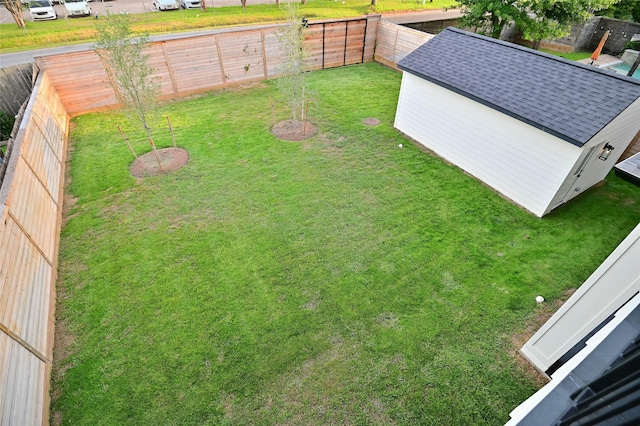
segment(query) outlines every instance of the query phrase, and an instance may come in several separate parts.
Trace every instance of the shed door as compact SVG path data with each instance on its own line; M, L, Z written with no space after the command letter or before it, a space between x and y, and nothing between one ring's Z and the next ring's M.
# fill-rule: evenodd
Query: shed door
M600 153L606 142L602 142L601 144L591 147L580 161L574 170L573 175L574 181L567 193L565 195L563 202L566 202L579 194L585 190L582 184L585 179L581 179L584 173L589 170L594 161L597 161L598 157L598 153Z

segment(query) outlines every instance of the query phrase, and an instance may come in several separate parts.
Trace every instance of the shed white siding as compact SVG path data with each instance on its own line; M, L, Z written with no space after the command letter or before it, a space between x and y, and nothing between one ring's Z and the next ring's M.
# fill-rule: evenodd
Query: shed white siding
M583 153L573 166L571 171L557 192L546 213L557 206L568 201L604 179L636 135L640 127L640 100L639 98L614 119L581 148ZM603 161L598 159L602 147L606 142L615 148L611 153L607 160ZM576 174L585 156L589 155L590 149L594 148L592 157L578 178Z
M584 338L605 319L617 310L635 294L640 290L640 225L638 225L580 287L519 351L540 370L545 371L563 355Z
M404 71L395 121L395 127L418 142L487 184L496 190L540 217L548 211L553 198L583 151L578 147L491 108L409 73Z

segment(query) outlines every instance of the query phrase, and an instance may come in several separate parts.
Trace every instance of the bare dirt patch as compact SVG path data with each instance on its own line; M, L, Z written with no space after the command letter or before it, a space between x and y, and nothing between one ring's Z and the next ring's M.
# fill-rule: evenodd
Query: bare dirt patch
M71 195L70 193L66 192L69 184L65 182L65 192L63 196L63 200L62 223L62 227L64 228L66 224L69 220L78 214L70 214L78 200L78 198Z
M78 199L72 195L70 190L72 181L71 170L71 158L75 148L71 139L68 141L65 162L65 166L64 171L65 175L63 197L62 222L63 229L70 218L74 217L71 213ZM71 132L75 127L75 123L71 122L69 132Z
M526 323L524 328L521 333L511 336L510 340L512 345L512 349L510 353L514 359L518 368L539 387L544 386L549 381L547 377L539 371L528 361L520 355L519 350L544 323L551 317L570 296L574 293L576 289L570 289L565 292L563 296L551 303L545 302L539 306Z
M303 122L299 121L295 122L292 120L287 120L276 123L271 129L271 133L279 139L289 141L299 141L311 138L317 133L317 126L307 120Z
M380 124L380 120L379 120L375 118L365 118L363 121L364 124L368 126L376 126Z
M75 347L75 337L69 330L64 321L58 320L55 324L53 356L53 362L52 381L59 383L62 381L67 371L72 366L72 362L68 358L73 354ZM51 424L54 426L60 426L63 422L63 417L61 412L54 410L52 414ZM51 401L55 403L62 394L61 385L52 386L53 390L51 397ZM67 297L64 289L58 286L58 297Z
M184 148L164 148L154 151L152 151L141 156L131 165L130 172L133 176L142 177L155 176L172 172L177 170L186 165L189 160L189 154ZM158 163L158 158L160 161L160 166Z

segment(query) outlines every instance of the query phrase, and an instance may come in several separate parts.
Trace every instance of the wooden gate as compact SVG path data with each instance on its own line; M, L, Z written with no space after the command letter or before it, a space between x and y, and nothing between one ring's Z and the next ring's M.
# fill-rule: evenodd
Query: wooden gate
M368 22L365 18L340 21L320 22L309 24L306 39L309 49L308 67L313 70L338 67L348 65L363 63L365 59L365 50Z

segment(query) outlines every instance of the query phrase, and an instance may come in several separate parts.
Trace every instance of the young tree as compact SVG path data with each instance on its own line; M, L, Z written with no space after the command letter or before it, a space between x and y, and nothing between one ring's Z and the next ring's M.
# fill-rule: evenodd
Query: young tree
M20 0L2 0L2 3L12 16L14 20L20 29L21 28L26 29L24 18L22 12L22 5Z
M502 31L506 25L514 23L525 39L534 41L536 47L543 38L558 38L566 35L570 32L571 24L585 19L596 11L606 8L620 0L479 0L458 0L458 5L463 8L462 25L473 28L494 38L499 38Z
M514 21L518 21L522 12L518 6L518 0L458 0L458 5L463 9L463 16L461 22L463 27L472 28L482 34L488 35L494 38L499 38L505 26Z
M577 0L556 1L554 0L525 0L522 5L523 9L528 12L523 15L517 24L518 28L522 33L524 38L534 42L534 48L537 49L542 39L555 39L564 36L570 32L571 24L580 20L586 19L588 15Z
M297 128L300 121L304 121L305 91L305 63L307 56L304 42L305 38L304 33L306 26L306 20L300 18L297 3L286 3L285 8L288 24L282 28L278 36L281 46L283 61L279 68L281 76L277 81L280 89L287 99L291 110L293 121Z
M605 10L619 3L622 0L575 0L578 1L589 16L593 15L597 12L602 11L600 10Z
M640 0L621 0L617 3L600 12L602 15L612 17L618 19L632 21L636 22L640 22Z
M152 147L155 151L151 128L149 124L149 114L154 107L160 84L153 80L153 71L148 62L149 56L143 53L143 49L148 42L148 36L144 34L135 36L131 33L129 15L117 14L107 14L107 20L97 25L98 35L95 46L95 50L105 66L118 100L142 125Z
M619 0L566 0L562 1L552 0L524 0L520 6L523 12L516 24L519 30L522 31L523 37L534 42L534 48L538 48L540 41L544 39L554 39L565 36L569 34L573 23L585 20L595 12L601 9L606 8Z

